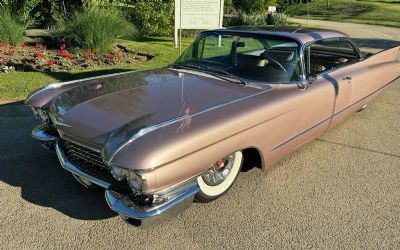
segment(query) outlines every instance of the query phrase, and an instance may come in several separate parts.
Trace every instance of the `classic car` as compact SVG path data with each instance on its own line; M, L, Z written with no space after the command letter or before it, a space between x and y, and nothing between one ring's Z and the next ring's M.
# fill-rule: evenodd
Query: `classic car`
M234 27L205 31L199 34L191 46L170 66L157 69L125 72L48 85L29 95L25 102L43 123L32 130L32 136L46 147L55 149L62 167L70 172L80 183L89 188L100 187L105 189L105 197L110 208L119 214L124 221L135 226L147 227L178 214L190 206L193 202L210 202L225 194L239 175L243 162L250 159L265 173L276 162L355 112L361 110L387 86L400 76L400 47L392 48L373 55L360 52L357 46L347 35L337 31L320 29L273 29L269 27Z

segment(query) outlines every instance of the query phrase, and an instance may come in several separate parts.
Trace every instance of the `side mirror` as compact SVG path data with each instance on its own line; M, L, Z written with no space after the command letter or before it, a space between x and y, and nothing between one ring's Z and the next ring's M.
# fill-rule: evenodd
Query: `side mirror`
M317 77L315 74L311 74L307 76L306 80L302 81L301 81L297 84L299 88L299 89L304 90L310 86L310 85L316 81Z
M306 81L310 84L314 83L316 81L317 77L317 75L313 74L311 74L307 76Z
M245 42L239 41L237 42L236 43L236 47L245 47Z

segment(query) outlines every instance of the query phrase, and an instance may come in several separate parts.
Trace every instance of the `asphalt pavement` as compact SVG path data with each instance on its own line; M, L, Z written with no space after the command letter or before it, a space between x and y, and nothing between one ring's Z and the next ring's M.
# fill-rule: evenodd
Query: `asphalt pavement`
M29 135L36 123L29 110L20 103L0 105L0 249L109 249L189 249L226 248L245 249L249 248L282 249L400 249L400 80L398 80L364 110L356 114L279 163L265 175L260 170L255 168L241 174L233 187L225 196L209 204L195 204L188 210L173 220L152 229L141 230L129 226L120 221L119 217L108 208L102 191L87 190L75 181L73 177L61 168L54 153L42 149ZM369 26L367 35L356 24L352 30L346 23L346 32L355 37L364 48L378 50L398 43L396 36L385 36L386 43L382 43L382 27ZM342 24L335 24L339 30Z

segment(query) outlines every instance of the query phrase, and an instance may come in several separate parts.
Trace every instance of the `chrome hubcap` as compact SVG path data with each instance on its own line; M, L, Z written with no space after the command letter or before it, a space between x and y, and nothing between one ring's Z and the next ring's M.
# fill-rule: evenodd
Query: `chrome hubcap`
M230 173L232 169L235 157L235 155L234 154L230 154L224 158L219 160L211 165L211 166L207 172L203 174L202 178L207 185L214 186L221 184L226 178Z

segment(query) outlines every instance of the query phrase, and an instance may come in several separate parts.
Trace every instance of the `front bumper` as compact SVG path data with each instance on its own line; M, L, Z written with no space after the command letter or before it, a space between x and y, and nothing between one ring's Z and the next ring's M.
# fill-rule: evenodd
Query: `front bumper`
M196 182L191 182L171 192L168 196L168 200L161 204L150 208L142 208L137 206L126 196L111 190L106 190L105 194L106 200L111 209L119 214L123 221L131 225L143 227L151 227L176 216L188 208L193 202L194 195L200 190Z
M68 160L62 150L62 149L57 142L55 149L59 160L63 168L67 170L77 177L78 181L82 178L103 188L106 189L105 196L107 202L111 209L119 214L124 222L137 227L143 227L141 228L151 227L161 222L176 216L188 208L193 202L194 196L199 190L199 188L196 181L192 181L170 191L164 194L166 201L155 206L147 207L138 206L126 195L112 190L112 184L103 179L98 178L85 172Z

